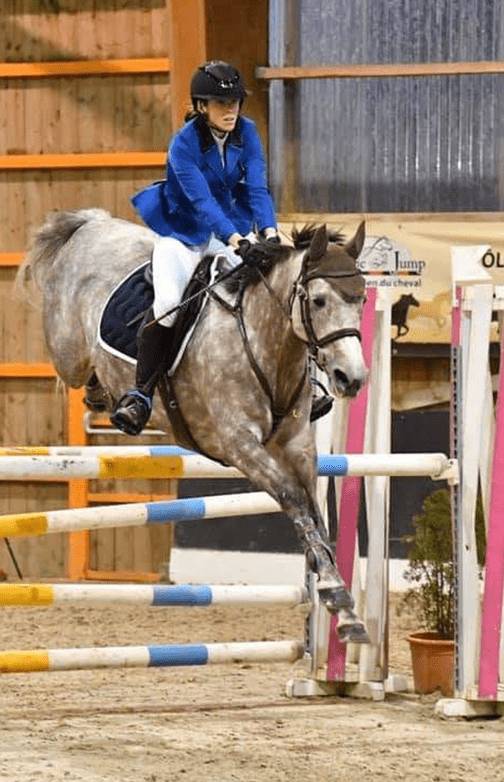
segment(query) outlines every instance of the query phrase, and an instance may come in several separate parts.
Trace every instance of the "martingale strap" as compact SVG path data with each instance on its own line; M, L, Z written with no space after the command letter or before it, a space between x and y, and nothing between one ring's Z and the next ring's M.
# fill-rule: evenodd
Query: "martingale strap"
M267 397L270 403L273 422L272 428L264 443L265 444L270 440L278 428L284 418L290 413L301 393L306 381L307 371L307 365L288 403L284 406L280 406L276 403L271 389L267 379L257 362L251 348L243 316L242 302L245 288L241 288L233 312L237 320L238 329L244 346L245 351L252 369L263 391Z

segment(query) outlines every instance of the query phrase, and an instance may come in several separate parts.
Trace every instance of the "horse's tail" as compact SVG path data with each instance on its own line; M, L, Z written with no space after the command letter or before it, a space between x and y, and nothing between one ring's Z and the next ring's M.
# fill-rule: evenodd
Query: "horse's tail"
M77 230L89 221L110 219L109 213L101 209L80 209L82 210L56 211L49 214L44 224L35 232L30 250L21 265L16 277L16 290L20 293L27 290L31 285L39 292L43 289L45 278L55 262L61 250Z

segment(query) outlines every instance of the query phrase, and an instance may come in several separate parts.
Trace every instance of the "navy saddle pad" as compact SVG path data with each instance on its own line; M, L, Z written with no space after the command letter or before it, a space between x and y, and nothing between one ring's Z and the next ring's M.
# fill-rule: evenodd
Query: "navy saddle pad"
M127 276L112 293L104 308L100 324L100 340L114 350L136 360L137 352L137 333L144 314L152 304L154 296L150 273L150 263L146 263Z
M123 280L111 294L104 308L101 319L99 332L100 340L105 347L114 352L135 360L137 356L137 334L145 313L152 305L154 297L151 274L151 266L149 262L135 270ZM183 300L188 300L187 305L181 307L174 325L172 335L172 350L176 353L180 347L186 334L195 322L204 299L205 290L210 280L212 256L205 256L199 264L192 278L184 291Z

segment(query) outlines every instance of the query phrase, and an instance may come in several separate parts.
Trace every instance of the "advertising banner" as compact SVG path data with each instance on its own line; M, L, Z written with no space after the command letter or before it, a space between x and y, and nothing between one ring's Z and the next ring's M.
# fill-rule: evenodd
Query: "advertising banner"
M481 265L490 273L494 284L504 285L504 213L453 213L447 214L365 215L289 215L280 221L280 228L289 234L293 226L300 228L306 223L326 223L329 229L341 232L347 239L352 237L361 221L365 221L366 239L358 264L367 273L367 285L391 287L393 304L391 337L398 342L431 343L450 343L451 291L451 246L480 246L482 250Z

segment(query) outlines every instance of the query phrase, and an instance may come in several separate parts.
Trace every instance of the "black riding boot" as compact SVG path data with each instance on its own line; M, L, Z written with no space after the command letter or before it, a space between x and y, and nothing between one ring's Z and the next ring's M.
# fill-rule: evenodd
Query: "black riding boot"
M163 373L169 368L168 361L173 333L173 329L162 326L157 322L142 327L138 338L138 349L136 375L136 388L128 391L118 401L110 419L112 424L127 434L134 435L139 435L147 423L151 413L153 396L156 384ZM154 317L151 310L146 319L147 324Z

